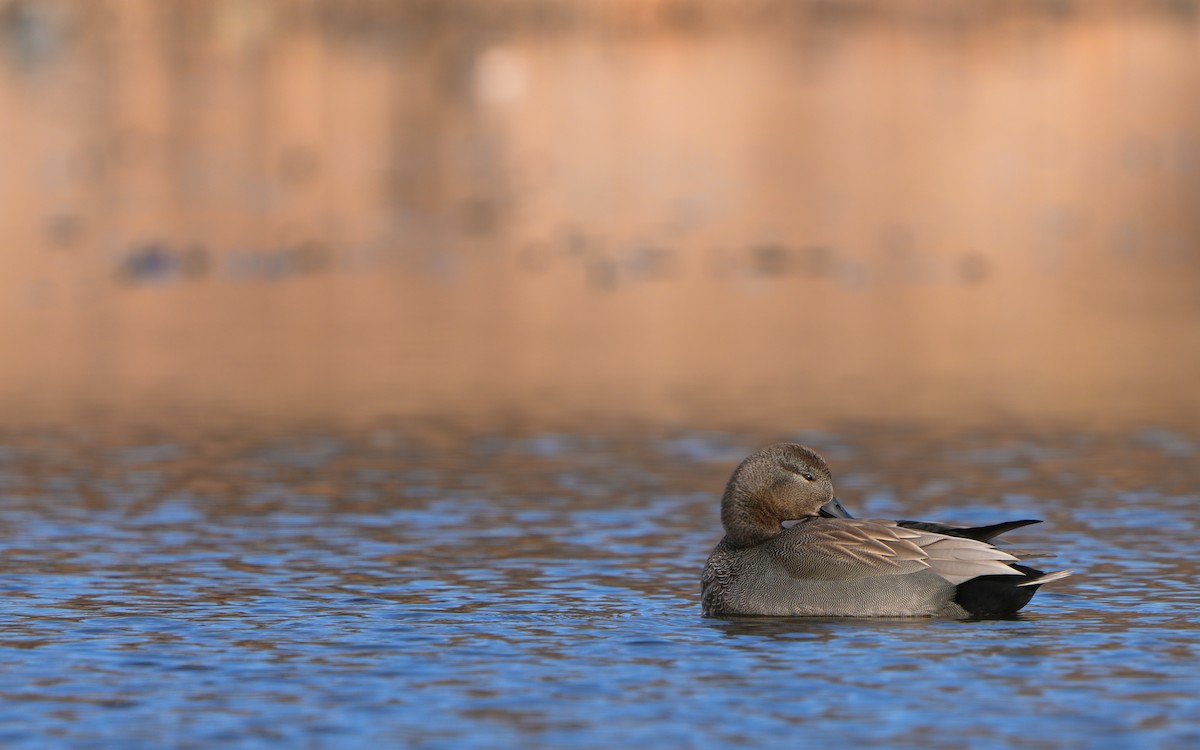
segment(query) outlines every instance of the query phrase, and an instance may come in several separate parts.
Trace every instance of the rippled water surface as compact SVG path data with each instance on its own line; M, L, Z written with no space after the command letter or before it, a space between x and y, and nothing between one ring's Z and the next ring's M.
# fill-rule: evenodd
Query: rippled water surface
M773 746L1013 747L1195 747L1200 741L1200 598L1194 552L1200 483L1195 436L1151 428L1119 435L930 431L890 428L765 435L682 432L506 436L430 424L266 438L241 434L80 436L59 432L9 433L0 444L0 742L8 747L265 745L454 747ZM705 556L720 536L717 499L730 470L750 449L777 439L802 439L827 455L845 505L858 515L982 523L1037 516L1047 523L1013 533L1010 545L1056 551L1052 565L1075 568L1077 576L1044 588L1018 619L1002 621L706 619L699 614L698 580Z

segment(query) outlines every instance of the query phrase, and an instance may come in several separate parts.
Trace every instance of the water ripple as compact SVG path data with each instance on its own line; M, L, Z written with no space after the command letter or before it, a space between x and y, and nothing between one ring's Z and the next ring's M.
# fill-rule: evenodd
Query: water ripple
M1188 435L1144 432L1131 436L906 435L904 442L876 430L805 434L828 447L848 504L872 514L984 523L1027 513L1048 523L1020 530L1020 547L1051 550L1079 575L1043 590L1018 618L983 622L785 618L704 619L698 615L698 571L720 531L715 501L734 463L767 437L727 434L478 436L381 434L297 435L254 442L207 437L105 444L47 437L4 439L0 551L0 742L9 747L264 744L439 747L664 745L698 747L847 744L956 748L969 736L973 747L1186 747L1200 739L1197 565L1193 552L1200 473L1181 446L1193 444Z

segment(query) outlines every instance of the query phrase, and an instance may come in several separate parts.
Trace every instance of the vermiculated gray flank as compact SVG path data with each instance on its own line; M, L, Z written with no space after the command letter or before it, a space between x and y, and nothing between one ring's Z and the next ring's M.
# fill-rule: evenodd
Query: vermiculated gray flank
M1017 563L1018 557L988 543L995 535L1039 521L1022 520L975 528L963 528L928 522L853 519L835 498L830 470L824 460L809 448L794 444L776 444L752 454L735 469L722 498L721 517L726 534L709 556L701 582L704 615L825 616L930 616L954 618L1007 616L1023 608L1041 584L1070 575L1068 570L1046 573ZM785 529L784 521L797 522Z

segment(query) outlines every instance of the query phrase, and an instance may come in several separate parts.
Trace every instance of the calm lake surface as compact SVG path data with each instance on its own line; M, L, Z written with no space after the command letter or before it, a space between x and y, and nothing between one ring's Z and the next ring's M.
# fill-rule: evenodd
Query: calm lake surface
M54 430L8 433L0 443L0 739L6 747L389 746L426 747L785 747L806 746L975 747L1195 747L1200 741L1200 600L1195 559L1200 443L1195 435L1153 427L1116 434L859 426L823 432L754 434L637 429L604 433L514 434L416 423L249 438L246 433L80 435ZM698 581L705 556L721 535L716 504L730 470L754 447L780 438L806 441L828 457L844 504L857 515L982 523L1031 517L1047 522L1011 534L1009 545L1057 553L1045 566L1072 567L1077 576L1042 589L1019 618L1004 621L708 619L699 616Z

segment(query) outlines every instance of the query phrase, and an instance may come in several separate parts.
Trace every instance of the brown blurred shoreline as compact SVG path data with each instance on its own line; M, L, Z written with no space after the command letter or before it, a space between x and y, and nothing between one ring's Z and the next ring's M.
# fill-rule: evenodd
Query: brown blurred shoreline
M787 427L863 421L1104 426L1200 423L1200 2L604 3L146 2L9 2L0 4L0 190L5 261L0 271L0 404L5 424L186 423L244 419L278 424L357 423L431 415L464 423L585 427L601 423Z

